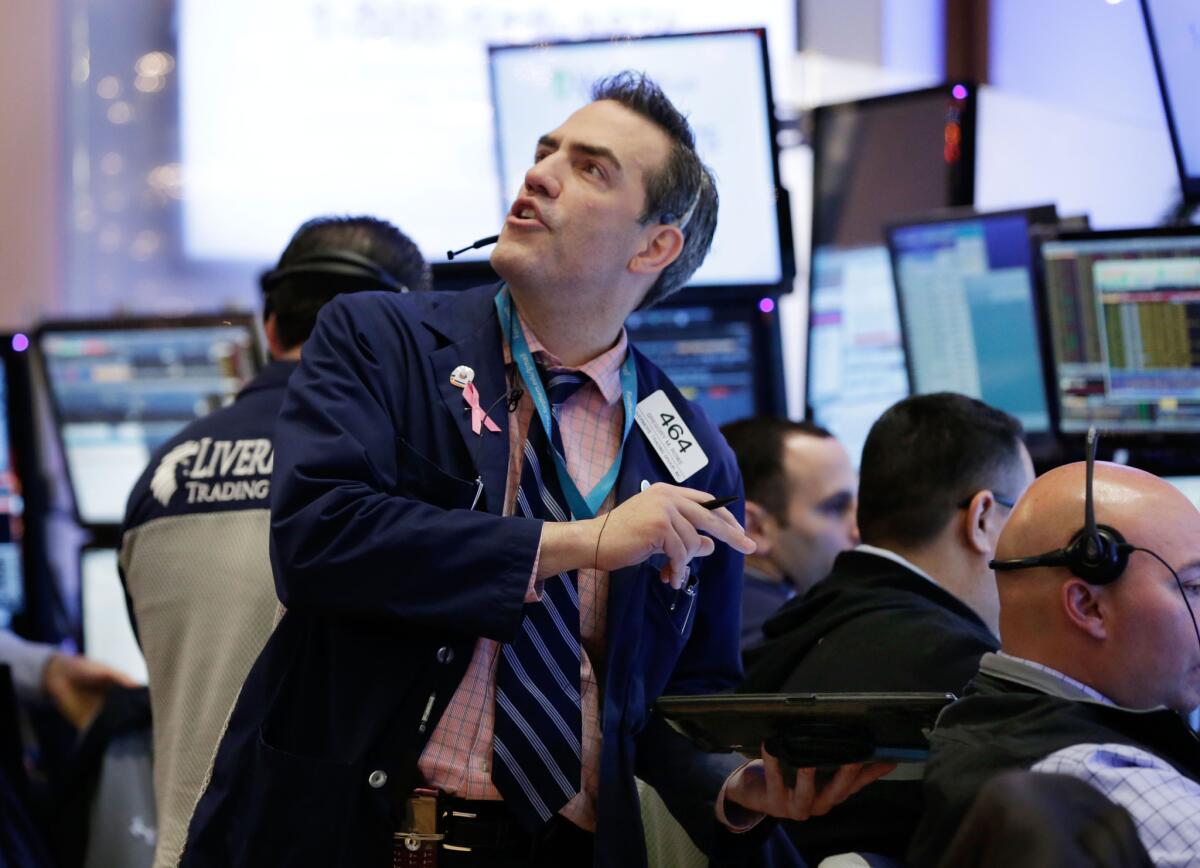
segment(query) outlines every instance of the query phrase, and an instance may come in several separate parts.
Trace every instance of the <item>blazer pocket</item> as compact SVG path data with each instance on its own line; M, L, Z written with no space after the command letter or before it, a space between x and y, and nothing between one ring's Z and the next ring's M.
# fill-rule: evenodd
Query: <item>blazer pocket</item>
M478 483L447 471L404 438L397 436L397 462L399 470L400 489L399 494L447 509L472 509L475 504Z
M362 807L354 797L355 780L354 765L298 755L267 744L260 727L253 755L251 804L259 805L267 820L248 837L247 864L266 865L339 865L342 848L342 840L349 813Z
M700 577L704 559L696 558L691 561L688 578L683 588L676 590L659 578L659 568L666 560L655 557L650 560L645 568L651 585L650 596L655 599L650 603L655 606L661 615L665 615L673 630L681 637L686 637L691 631L700 588Z

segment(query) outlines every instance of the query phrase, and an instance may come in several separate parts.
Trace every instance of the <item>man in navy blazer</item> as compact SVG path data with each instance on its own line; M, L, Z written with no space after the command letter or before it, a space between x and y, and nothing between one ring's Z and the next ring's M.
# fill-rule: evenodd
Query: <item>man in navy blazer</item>
M660 392L673 418L708 462L676 480L683 457L671 437L658 446L627 418L611 510L568 522L513 516L509 431L531 384L507 360L519 351L513 322L561 365L575 370L622 343L625 317L684 284L706 254L715 227L717 198L712 176L696 156L688 124L652 81L627 73L598 85L592 102L542 139L491 261L505 283L456 294L358 294L328 304L292 378L279 422L272 489L272 561L286 614L252 670L232 713L206 793L195 810L184 866L387 866L407 795L426 784L418 766L432 736L444 727L481 642L515 642L545 579L574 570L608 573L603 655L590 662L599 680L598 781L583 784L584 822L558 815L524 839L504 817L505 802L471 802L450 821L468 823L467 837L439 853L445 865L643 865L646 861L634 776L653 784L696 841L715 855L743 855L763 837L753 824L765 814L798 818L822 812L883 771L848 766L817 794L809 772L786 784L777 762L704 754L652 714L660 694L708 693L731 688L741 676L738 642L742 555L754 548L740 527L741 508L705 510L708 499L742 493L736 462L714 426L636 349L629 347L628 407Z

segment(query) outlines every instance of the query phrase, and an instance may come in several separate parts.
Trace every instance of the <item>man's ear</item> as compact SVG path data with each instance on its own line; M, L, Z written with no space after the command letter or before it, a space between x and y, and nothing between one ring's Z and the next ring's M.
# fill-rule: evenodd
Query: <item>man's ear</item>
M998 523L998 505L992 493L985 489L975 493L965 510L962 531L966 545L973 550L990 558L994 555L994 551L1001 527Z
M1102 597L1103 589L1096 588L1079 578L1071 578L1063 583L1060 590L1060 604L1069 622L1093 638L1102 639L1107 638L1108 632L1105 616L1106 610Z
M752 500L745 500L745 532L756 544L755 554L760 557L768 557L778 534L778 522L763 506Z
M636 274L656 275L660 273L676 260L683 250L684 236L677 226L669 224L659 224L652 227L643 247L637 252L629 264L629 270Z

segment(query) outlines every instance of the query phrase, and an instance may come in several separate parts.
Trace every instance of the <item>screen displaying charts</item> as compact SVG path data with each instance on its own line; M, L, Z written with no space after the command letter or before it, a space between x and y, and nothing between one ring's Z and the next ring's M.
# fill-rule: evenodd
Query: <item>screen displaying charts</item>
M721 215L710 252L689 284L699 286L775 285L783 279L776 168L771 123L772 108L763 32L753 30L643 38L498 47L492 49L491 60L496 127L501 171L502 199L511 202L532 163L538 138L557 128L566 117L590 101L591 87L597 79L627 69L644 71L662 86L693 127L700 158L712 168L717 179Z
M885 409L909 394L904 355L887 248L883 245L848 249L825 249L814 252L809 319L809 368L807 400L815 421L835 433L857 464L870 427Z
M1017 417L1028 432L1045 432L1050 428L1034 302L1034 285L1028 211L970 216L893 226L888 231L911 385L914 394L950 391L980 399Z
M230 402L257 368L256 342L251 320L244 318L217 324L187 322L136 327L114 324L83 328L48 326L40 333L38 341L79 519L89 525L120 524L128 495L155 450L190 421Z
M757 410L757 396L754 327L748 319L726 319L715 307L656 308L633 313L626 322L629 338L652 362L662 369L685 397L698 403L715 424L719 425L755 414Z
M1114 432L1170 434L1200 431L1200 230L1166 231L1149 230L1069 235L1042 244L1042 255L1061 430L1081 433L1094 423Z

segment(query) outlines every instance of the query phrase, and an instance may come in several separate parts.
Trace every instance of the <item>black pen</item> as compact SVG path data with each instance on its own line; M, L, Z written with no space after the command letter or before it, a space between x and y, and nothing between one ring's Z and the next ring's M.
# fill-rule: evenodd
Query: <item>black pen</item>
M729 505L740 498L736 495L728 495L730 496L719 497L700 504L704 509L713 510Z

